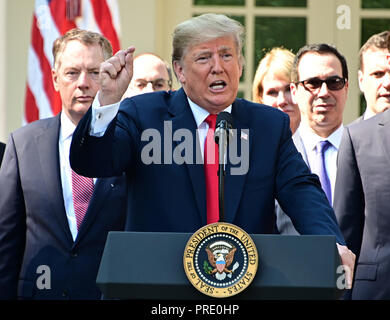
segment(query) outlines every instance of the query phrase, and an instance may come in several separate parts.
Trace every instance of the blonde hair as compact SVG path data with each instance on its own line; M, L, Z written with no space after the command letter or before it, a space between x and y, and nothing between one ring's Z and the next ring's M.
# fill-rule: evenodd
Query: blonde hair
M110 42L101 34L90 31L75 28L70 30L66 33L55 40L53 44L52 51L54 59L54 69L57 69L59 67L61 54L64 50L67 43L73 40L77 40L86 45L92 45L97 44L101 46L103 54L105 60L111 57L113 53L113 50Z
M263 86L263 81L265 77L268 73L272 73L276 76L290 82L291 78L291 71L295 55L290 51L284 48L276 47L267 53L259 63L255 75L253 82L252 89L252 98L254 102L258 103L262 103L263 99L262 99L264 87Z

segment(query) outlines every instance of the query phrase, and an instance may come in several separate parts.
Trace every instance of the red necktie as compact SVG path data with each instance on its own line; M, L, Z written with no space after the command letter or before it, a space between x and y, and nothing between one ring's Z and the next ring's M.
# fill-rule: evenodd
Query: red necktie
M79 230L81 224L84 218L86 212L88 208L89 202L92 196L94 187L93 178L89 178L79 175L72 170L72 194L75 214L76 218L77 226L77 230Z
M219 160L218 153L218 147L214 139L214 134L216 123L217 115L209 115L205 121L209 126L205 143L204 154L204 165L206 185L206 194L207 216L207 224L218 222L219 218L219 214L218 173L218 164Z

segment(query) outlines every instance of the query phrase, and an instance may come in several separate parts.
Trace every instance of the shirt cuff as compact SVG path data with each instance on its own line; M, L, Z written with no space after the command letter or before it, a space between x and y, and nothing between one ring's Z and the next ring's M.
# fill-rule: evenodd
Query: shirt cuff
M98 98L99 92L96 95L92 104L92 117L89 134L92 136L99 137L103 136L110 122L114 119L118 112L120 104L120 101L116 103L105 106L101 106Z

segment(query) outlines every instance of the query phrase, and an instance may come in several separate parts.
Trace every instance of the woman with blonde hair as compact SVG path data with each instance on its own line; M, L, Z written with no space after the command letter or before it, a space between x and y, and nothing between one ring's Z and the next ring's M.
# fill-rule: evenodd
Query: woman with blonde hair
M298 127L300 122L300 112L298 106L292 102L290 90L290 74L292 67L294 58L294 54L290 51L283 48L277 47L269 51L259 63L254 79L252 88L253 100L255 102L265 104L279 109L288 114L290 118L290 127L293 134L294 134Z

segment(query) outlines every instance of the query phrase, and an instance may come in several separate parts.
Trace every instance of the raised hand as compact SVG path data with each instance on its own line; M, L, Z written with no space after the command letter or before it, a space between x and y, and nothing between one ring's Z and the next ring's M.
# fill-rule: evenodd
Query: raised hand
M128 49L119 51L113 56L101 64L99 78L100 85L99 100L101 106L112 104L120 101L123 95L127 89L133 75L133 54L135 50L135 46L130 46Z

